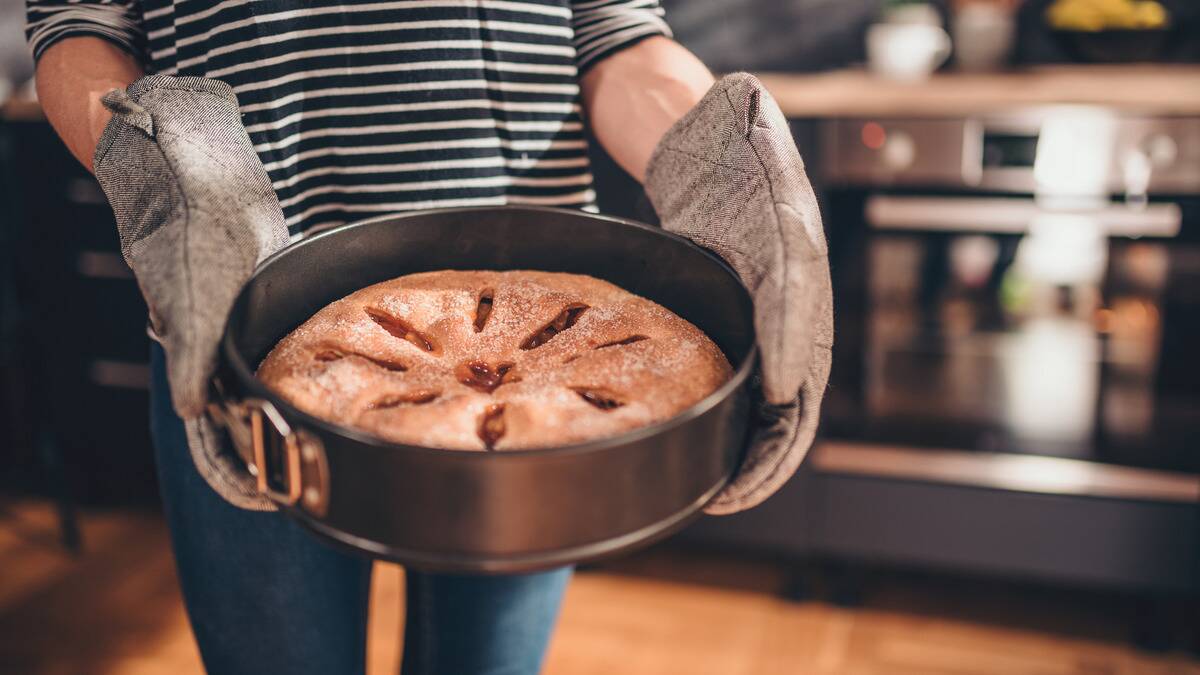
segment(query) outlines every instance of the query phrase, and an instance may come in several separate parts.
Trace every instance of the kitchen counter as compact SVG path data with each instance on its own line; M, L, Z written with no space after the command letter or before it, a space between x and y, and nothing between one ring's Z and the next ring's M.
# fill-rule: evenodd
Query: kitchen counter
M843 70L813 74L759 73L760 78L789 118L888 116L932 117L969 115L1016 107L1063 104L1099 105L1156 115L1200 115L1200 65L1141 64L1116 66L1096 65L1043 66L1026 70L991 73L940 73L922 82L906 83L882 79L862 70Z
M23 96L15 96L0 104L0 119L11 121L37 121L45 118L38 102L31 98Z
M1158 115L1200 115L1200 65L1145 64L1141 65L1062 65L993 73L939 73L924 81L913 83L887 81L862 70L851 69L812 74L758 73L787 116L798 118L885 116L935 117L968 115L1027 106L1066 104L1099 105ZM41 111L36 101L17 97L0 106L0 117L15 120L41 119Z

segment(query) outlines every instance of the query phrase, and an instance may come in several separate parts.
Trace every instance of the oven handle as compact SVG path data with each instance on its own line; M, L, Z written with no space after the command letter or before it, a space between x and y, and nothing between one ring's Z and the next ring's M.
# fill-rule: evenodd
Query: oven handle
M864 476L876 478L907 480L1033 493L1098 497L1187 504L1200 503L1200 475L1195 473L1140 468L1069 458L976 450L897 446L880 444L827 440L814 447L808 464L820 473Z
M871 228L880 230L987 233L992 234L1022 234L1028 231L1033 221L1044 216L1064 216L1090 219L1104 229L1110 237L1175 237L1181 229L1182 215L1180 207L1173 203L1153 203L1135 207L1118 204L1112 204L1090 209L1068 210L1047 209L1032 199L1000 197L936 197L872 195L866 199L865 218Z

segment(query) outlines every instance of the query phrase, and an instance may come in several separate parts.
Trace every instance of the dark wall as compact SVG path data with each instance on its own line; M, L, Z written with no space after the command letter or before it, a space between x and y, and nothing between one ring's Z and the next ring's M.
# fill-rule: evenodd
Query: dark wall
M877 14L882 0L661 0L677 39L691 49L714 70L724 72L739 70L767 70L812 71L837 67L863 59L862 34Z
M753 70L816 71L841 67L864 60L864 36L866 27L877 19L885 0L660 0L678 40L697 54L715 71ZM1013 61L1016 65L1027 64L1071 62L1073 58L1045 25L1044 12L1054 0L1024 0L1017 14L1018 32ZM1163 59L1174 62L1200 62L1200 3L1195 0L1161 0L1172 17L1173 31ZM946 17L950 0L930 0Z

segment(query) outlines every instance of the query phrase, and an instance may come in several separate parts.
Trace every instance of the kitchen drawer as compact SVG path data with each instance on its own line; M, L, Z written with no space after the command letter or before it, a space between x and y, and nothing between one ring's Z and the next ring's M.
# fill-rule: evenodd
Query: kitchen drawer
M53 417L52 433L81 498L86 501L111 503L118 502L145 501L153 498L156 491L152 448L149 432L149 398L146 389L122 386L104 386L86 382L78 385L70 399L71 405L59 406Z
M147 309L135 284L129 280L80 279L64 290L69 299L56 305L31 308L30 313L37 323L35 331L43 333L44 339L54 343L61 349L75 351L88 356L100 356L123 359L144 359L148 351L148 339L146 333Z
M115 220L108 204L77 204L46 201L35 207L35 212L28 215L29 229L23 233L26 246L45 255L62 251L99 250L119 253L120 249Z

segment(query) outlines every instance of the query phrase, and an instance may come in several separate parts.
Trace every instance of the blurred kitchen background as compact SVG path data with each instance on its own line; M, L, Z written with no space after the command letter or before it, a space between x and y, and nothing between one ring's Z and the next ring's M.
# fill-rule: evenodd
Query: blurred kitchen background
M924 2L865 0L662 0L677 37L716 70L758 72L787 114L822 204L837 294L835 359L820 439L793 482L761 507L737 516L705 519L648 552L583 569L571 588L546 670L551 675L594 673L782 674L817 673L1157 674L1200 673L1200 85L1200 4L1192 0L975 0ZM0 2L0 549L0 673L199 673L157 507L147 421L145 309L119 253L111 214L98 187L57 142L33 98L20 1ZM401 570L385 564L377 571L371 644L372 674L396 671ZM639 188L605 157L595 157L603 211L653 219Z

